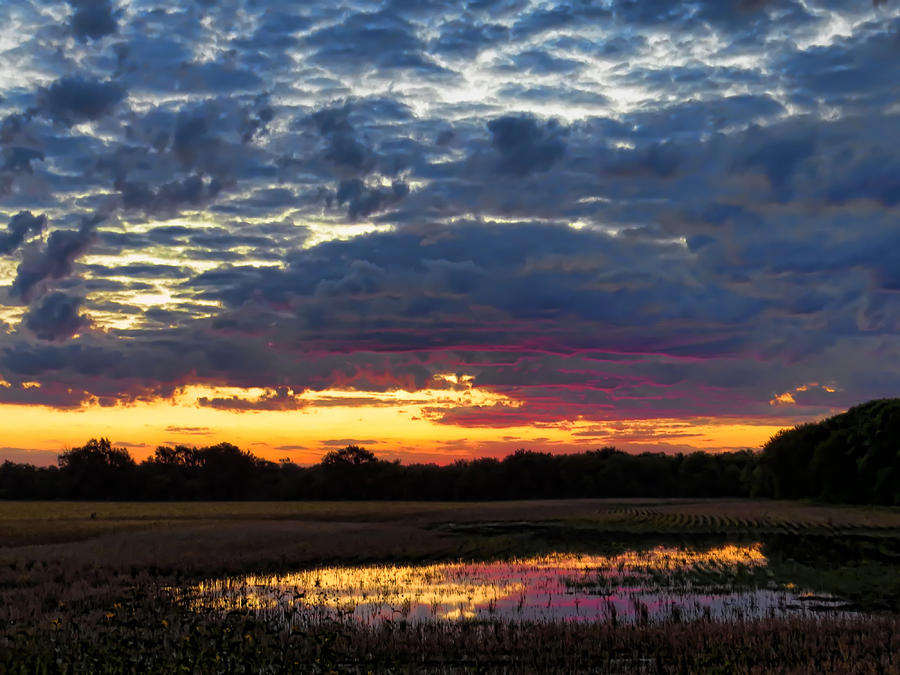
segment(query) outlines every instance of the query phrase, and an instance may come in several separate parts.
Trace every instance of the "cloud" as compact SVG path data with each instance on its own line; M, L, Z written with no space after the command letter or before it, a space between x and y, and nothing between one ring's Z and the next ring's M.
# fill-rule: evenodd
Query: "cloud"
M495 66L498 70L505 70L518 73L527 73L531 75L566 74L570 75L578 71L585 66L584 62L574 59L557 57L545 51L537 49L523 51L511 57L509 61Z
M114 34L117 30L117 22L113 14L113 8L109 0L68 0L70 5L75 9L70 21L71 30L80 41L97 40L107 35Z
M47 280L64 278L72 273L74 261L86 251L95 238L95 228L102 219L98 216L84 218L78 230L54 230L49 236L43 249L36 244L26 250L10 289L10 294L24 301L29 301Z
M541 126L534 118L521 116L505 116L491 121L487 125L492 137L492 145L500 156L499 168L502 172L518 176L525 176L536 171L546 171L566 153L566 146L562 138L562 130L553 120Z
M7 225L7 232L0 234L0 254L9 254L19 247L30 234L41 234L45 228L47 223L47 219L45 215L34 216L30 211L21 211L12 217Z
M144 184L126 181L118 181L115 186L122 196L124 209L140 209L149 215L164 216L174 216L186 207L199 208L213 201L218 195L222 188L221 184L215 179L205 180L199 175L193 175L184 179L167 182L154 189Z
M521 17L513 26L513 35L520 40L534 36L548 31L561 29L572 25L581 20L585 20L590 17L595 18L608 17L608 11L598 8L589 8L585 6L575 9L565 3L557 6L543 6Z
M31 163L32 161L45 159L44 153L38 150L26 147L16 146L9 146L4 148L3 154L4 158L3 171L20 172L33 174L34 170Z
M382 441L371 439L363 439L342 438L338 439L319 440L321 446L338 447L342 447L350 445L365 446L380 444Z
M359 72L373 68L377 71L412 70L424 75L441 75L447 72L426 54L426 44L416 36L413 26L398 15L388 11L351 14L341 22L315 31L305 39L305 43L315 49L311 57L313 61L327 68L340 72Z
M441 27L440 35L430 44L430 48L437 53L458 58L475 58L484 48L499 42L504 42L508 39L510 32L508 27L502 24L477 22L461 19L447 22Z
M44 13L26 2L19 11L0 103L0 169L7 303L29 303L20 328L0 331L0 369L11 384L3 399L62 406L163 397L186 383L201 382L294 391L294 396L210 397L205 405L247 410L291 407L304 389L357 388L361 404L376 404L363 392L433 387L436 372L470 375L475 387L508 396L508 406L463 405L438 421L493 425L659 414L783 415L767 402L780 392L793 392L798 417L897 389L900 274L895 263L899 168L886 142L896 131L897 3L695 2L526 3L519 0L478 0L452 6L442 2L307 3L302 7L240 0L172 6L72 0L70 15ZM799 381L840 384L833 401L794 391ZM82 213L110 214L104 223L80 224ZM82 315L92 317L94 330L72 329Z
M223 410L238 411L267 410L297 410L307 406L306 402L296 397L292 389L282 386L267 391L255 399L248 399L237 396L225 397L200 397L197 402L200 406Z
M610 103L610 99L602 93L576 89L563 86L510 84L500 89L499 94L506 98L526 100L549 104L553 104L563 101L574 105L605 106Z
M410 192L407 184L401 181L395 181L388 187L366 185L363 181L356 179L341 181L334 198L339 205L347 204L347 214L352 219L368 216L396 204Z
M328 142L323 158L333 165L338 174L349 177L363 175L371 171L375 163L375 158L370 150L357 139L354 127L349 121L350 103L337 108L325 108L312 113L311 119L322 136Z
M83 299L67 295L57 291L47 295L35 306L29 309L24 316L24 325L42 340L52 341L69 339L91 323L89 318L79 312Z
M165 428L165 432L187 435L207 435L211 434L213 430L208 427L197 427L175 426L170 425Z
M743 159L740 167L753 168L757 167L763 169L773 191L779 201L786 202L792 197L791 183L797 167L815 153L815 145L811 140L804 138L798 138L788 139L780 138L774 142L764 142Z
M98 120L112 112L125 97L125 89L115 82L94 80L84 76L66 76L55 81L48 87L40 91L38 98L38 105L40 110L56 121L70 126L81 122Z

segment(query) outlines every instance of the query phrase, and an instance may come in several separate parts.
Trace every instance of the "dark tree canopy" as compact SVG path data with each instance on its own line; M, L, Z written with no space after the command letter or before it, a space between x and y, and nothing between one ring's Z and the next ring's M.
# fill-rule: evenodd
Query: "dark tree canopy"
M137 466L127 451L122 448L113 448L109 440L105 438L91 440L82 447L70 449L62 453L58 460L59 467L66 480L67 489L65 496L75 498L114 498L127 496L131 490Z
M355 466L372 463L378 461L374 453L356 445L347 445L346 447L336 450L329 451L321 460L321 464L325 466L337 466L350 465Z
M868 402L820 422L804 424L777 433L764 445L754 476L754 494L779 498L811 498L834 502L857 503L900 504L900 399L882 399Z
M109 440L105 438L98 439L92 439L82 447L67 450L60 454L58 461L59 467L64 470L102 470L106 469L115 470L135 467L135 463L125 448L113 448Z

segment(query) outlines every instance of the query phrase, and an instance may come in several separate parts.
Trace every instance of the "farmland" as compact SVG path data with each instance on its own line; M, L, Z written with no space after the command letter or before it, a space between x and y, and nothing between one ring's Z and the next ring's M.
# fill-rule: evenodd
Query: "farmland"
M633 499L465 503L275 502L178 503L0 502L0 601L7 668L91 670L169 670L188 664L201 672L231 672L239 662L255 673L298 665L301 670L400 669L414 662L416 671L451 672L477 665L492 669L583 668L592 663L601 671L679 672L725 662L744 672L771 670L775 666L813 673L825 664L834 672L897 672L900 511L886 508L825 506L786 501ZM651 559L659 551L687 551L695 558L730 549L732 543L765 557L765 569L714 570L716 588L726 584L775 593L804 589L832 596L854 611L819 614L785 612L753 619L691 620L681 614L649 615L647 622L596 616L585 621L483 620L364 623L340 615L285 625L264 612L234 607L229 612L199 611L180 592L211 580L256 575L282 575L329 566L337 569L402 564L423 565L448 561L535 560L531 556L572 554L587 560L620 560L623 554ZM677 577L681 584L711 583L708 569ZM616 590L607 582L603 594Z
M900 536L900 509L836 506L789 501L730 499L631 499L534 500L493 502L376 502L354 501L326 502L72 502L68 501L18 502L0 501L0 545L40 544L89 539L99 535L138 530L147 531L216 526L222 528L251 524L255 527L279 523L301 527L303 523L364 523L410 527L420 533L434 527L471 531L502 530L505 524L563 525L568 528L582 527L593 532L729 534L779 533L786 534L866 534L878 536Z

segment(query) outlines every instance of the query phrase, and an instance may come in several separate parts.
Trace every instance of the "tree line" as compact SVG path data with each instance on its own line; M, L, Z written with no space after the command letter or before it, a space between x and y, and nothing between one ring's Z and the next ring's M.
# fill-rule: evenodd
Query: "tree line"
M522 449L502 459L486 458L458 461L445 466L381 460L364 448L353 445L328 452L318 464L304 468L289 461L270 462L226 442L206 447L159 446L152 456L138 464L124 448L115 448L105 437L61 453L57 467L39 467L7 461L0 466L0 499L240 500L245 499L489 500L543 498L617 497L745 497L804 498L853 503L900 504L900 398L867 403L826 420L779 432L758 452L665 454L659 453L628 454L611 447L574 454L559 455Z
M753 467L753 454L748 451L722 454L667 455L660 453L630 454L610 448L566 455L520 450L502 459L485 458L457 461L448 465L410 464L381 460L364 448L353 445L328 452L318 464L304 468L288 461L270 462L226 442L207 447L161 446L145 461L137 463L125 449L113 447L104 437L60 454L58 467L38 467L6 461L0 468L0 498L25 499L240 500L244 499L477 500L580 497L668 496L675 497L717 497L746 495L745 481Z
M828 502L900 505L900 399L879 399L856 406L843 413L818 422L804 424L779 432L767 442L760 455L751 482L754 494L779 498L811 498Z

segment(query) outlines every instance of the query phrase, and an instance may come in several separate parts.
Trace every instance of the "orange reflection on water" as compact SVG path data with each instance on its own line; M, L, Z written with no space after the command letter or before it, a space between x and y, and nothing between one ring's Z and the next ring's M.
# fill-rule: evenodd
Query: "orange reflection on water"
M765 577L767 562L760 543L745 545L732 544L703 549L664 546L609 555L553 554L501 561L436 563L424 565L333 566L268 577L256 575L208 581L187 591L195 610L248 610L274 615L289 623L315 618L352 617L365 622L400 619L423 620L449 620L474 617L534 620L561 619L645 619L664 617L676 612L682 617L764 616L785 608L797 598L788 590L776 587ZM738 574L751 575L762 571L763 586L732 588Z

